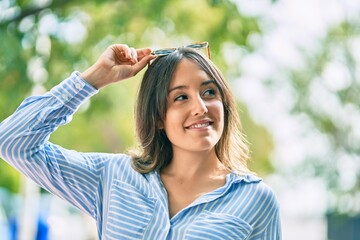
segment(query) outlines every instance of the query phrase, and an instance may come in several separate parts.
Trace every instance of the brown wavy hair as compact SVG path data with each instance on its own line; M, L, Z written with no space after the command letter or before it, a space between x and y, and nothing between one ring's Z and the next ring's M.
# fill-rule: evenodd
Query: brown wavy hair
M141 173L148 173L155 170L160 170L169 164L173 156L172 145L163 129L158 126L164 121L167 108L167 95L170 82L177 66L182 59L187 59L199 65L215 82L221 94L224 110L224 129L221 138L215 146L215 151L219 160L231 171L243 174L250 172L247 166L249 155L249 151L247 143L241 131L241 126L235 99L227 83L221 73L211 61L192 49L182 48L166 56L159 57L152 62L145 73L139 89L135 109L136 134L140 143L139 151L131 153L133 166L135 170Z

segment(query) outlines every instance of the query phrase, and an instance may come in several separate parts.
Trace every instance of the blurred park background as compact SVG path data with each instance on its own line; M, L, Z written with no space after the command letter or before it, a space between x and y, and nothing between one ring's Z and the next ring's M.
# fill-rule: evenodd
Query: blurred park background
M193 42L206 41L210 43L211 59L221 69L233 88L239 104L239 112L252 152L251 169L257 172L275 191L280 201L284 239L294 240L359 239L360 213L360 41L360 0L140 0L136 1L124 0L58 0L0 0L0 122L12 113L25 97L45 92L68 76L74 70L82 71L92 64L107 45L115 43L125 43L131 46L156 48L181 46ZM19 175L17 171L0 159L0 239L53 239L60 240L67 239L88 240L97 238L94 221L61 200L50 195ZM133 120L133 108L135 96L140 77L102 90L81 108L70 124L62 127L50 137L52 141L68 148L83 151L124 152L136 143Z

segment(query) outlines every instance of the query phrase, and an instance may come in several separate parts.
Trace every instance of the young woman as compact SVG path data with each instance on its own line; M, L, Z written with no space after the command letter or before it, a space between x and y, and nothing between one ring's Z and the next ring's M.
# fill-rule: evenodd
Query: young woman
M281 239L281 229L278 203L273 191L247 169L248 150L239 128L239 121L234 98L224 78L211 61L197 52L188 48L180 48L164 56L153 56L150 48L136 49L119 44L110 46L101 56L95 64L82 73L76 72L46 94L27 98L14 113L0 124L0 156L24 174L49 191L59 196L89 214L96 220L99 239L257 239L266 240ZM136 129L140 144L140 151L131 155L99 153L82 153L65 149L48 141L49 135L59 126L69 122L81 103L109 84L130 78L148 65L140 87L136 107Z

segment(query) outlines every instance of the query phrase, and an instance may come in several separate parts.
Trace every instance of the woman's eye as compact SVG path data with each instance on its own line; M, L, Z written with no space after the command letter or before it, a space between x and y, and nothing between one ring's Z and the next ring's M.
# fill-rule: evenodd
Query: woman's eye
M180 95L176 97L175 100L176 101L181 101L187 99L187 96L185 95Z
M204 91L203 95L206 96L215 96L216 95L216 91L213 89L208 89Z

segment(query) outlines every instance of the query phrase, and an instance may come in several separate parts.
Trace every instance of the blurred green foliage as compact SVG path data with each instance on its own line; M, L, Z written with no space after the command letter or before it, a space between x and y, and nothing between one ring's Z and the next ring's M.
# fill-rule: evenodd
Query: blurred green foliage
M227 67L221 53L221 46L228 41L248 49L247 40L250 33L259 32L257 20L241 16L232 1L224 0L201 0L197 1L183 0L153 0L129 1L123 0L67 1L10 1L3 1L0 13L0 100L0 122L12 113L26 96L42 93L57 84L75 70L82 71L92 64L107 45L114 43L125 43L132 46L169 47L178 46L197 41L209 41L211 46L212 60L226 73ZM71 123L62 127L52 135L51 140L65 147L82 151L90 151L121 152L136 144L133 122L133 106L140 75L137 78L105 89L91 99L91 101L78 112ZM253 157L251 165L254 171L258 171L261 176L273 171L268 157L272 150L271 136L261 127L253 123L245 109L242 113L245 129L252 146ZM19 188L19 173L0 160L0 187L5 187L16 193Z
M360 56L358 51L360 31L359 21L345 20L332 27L320 43L321 47L313 53L307 53L304 68L297 71L291 71L290 76L293 85L297 92L296 102L292 114L306 114L313 125L313 132L325 137L329 144L329 148L322 159L309 157L295 175L301 176L305 173L321 178L324 182L329 194L328 211L344 214L359 214L360 170L359 166L360 154L360 147L359 143L360 135L359 123L360 117L360 89L359 64Z

